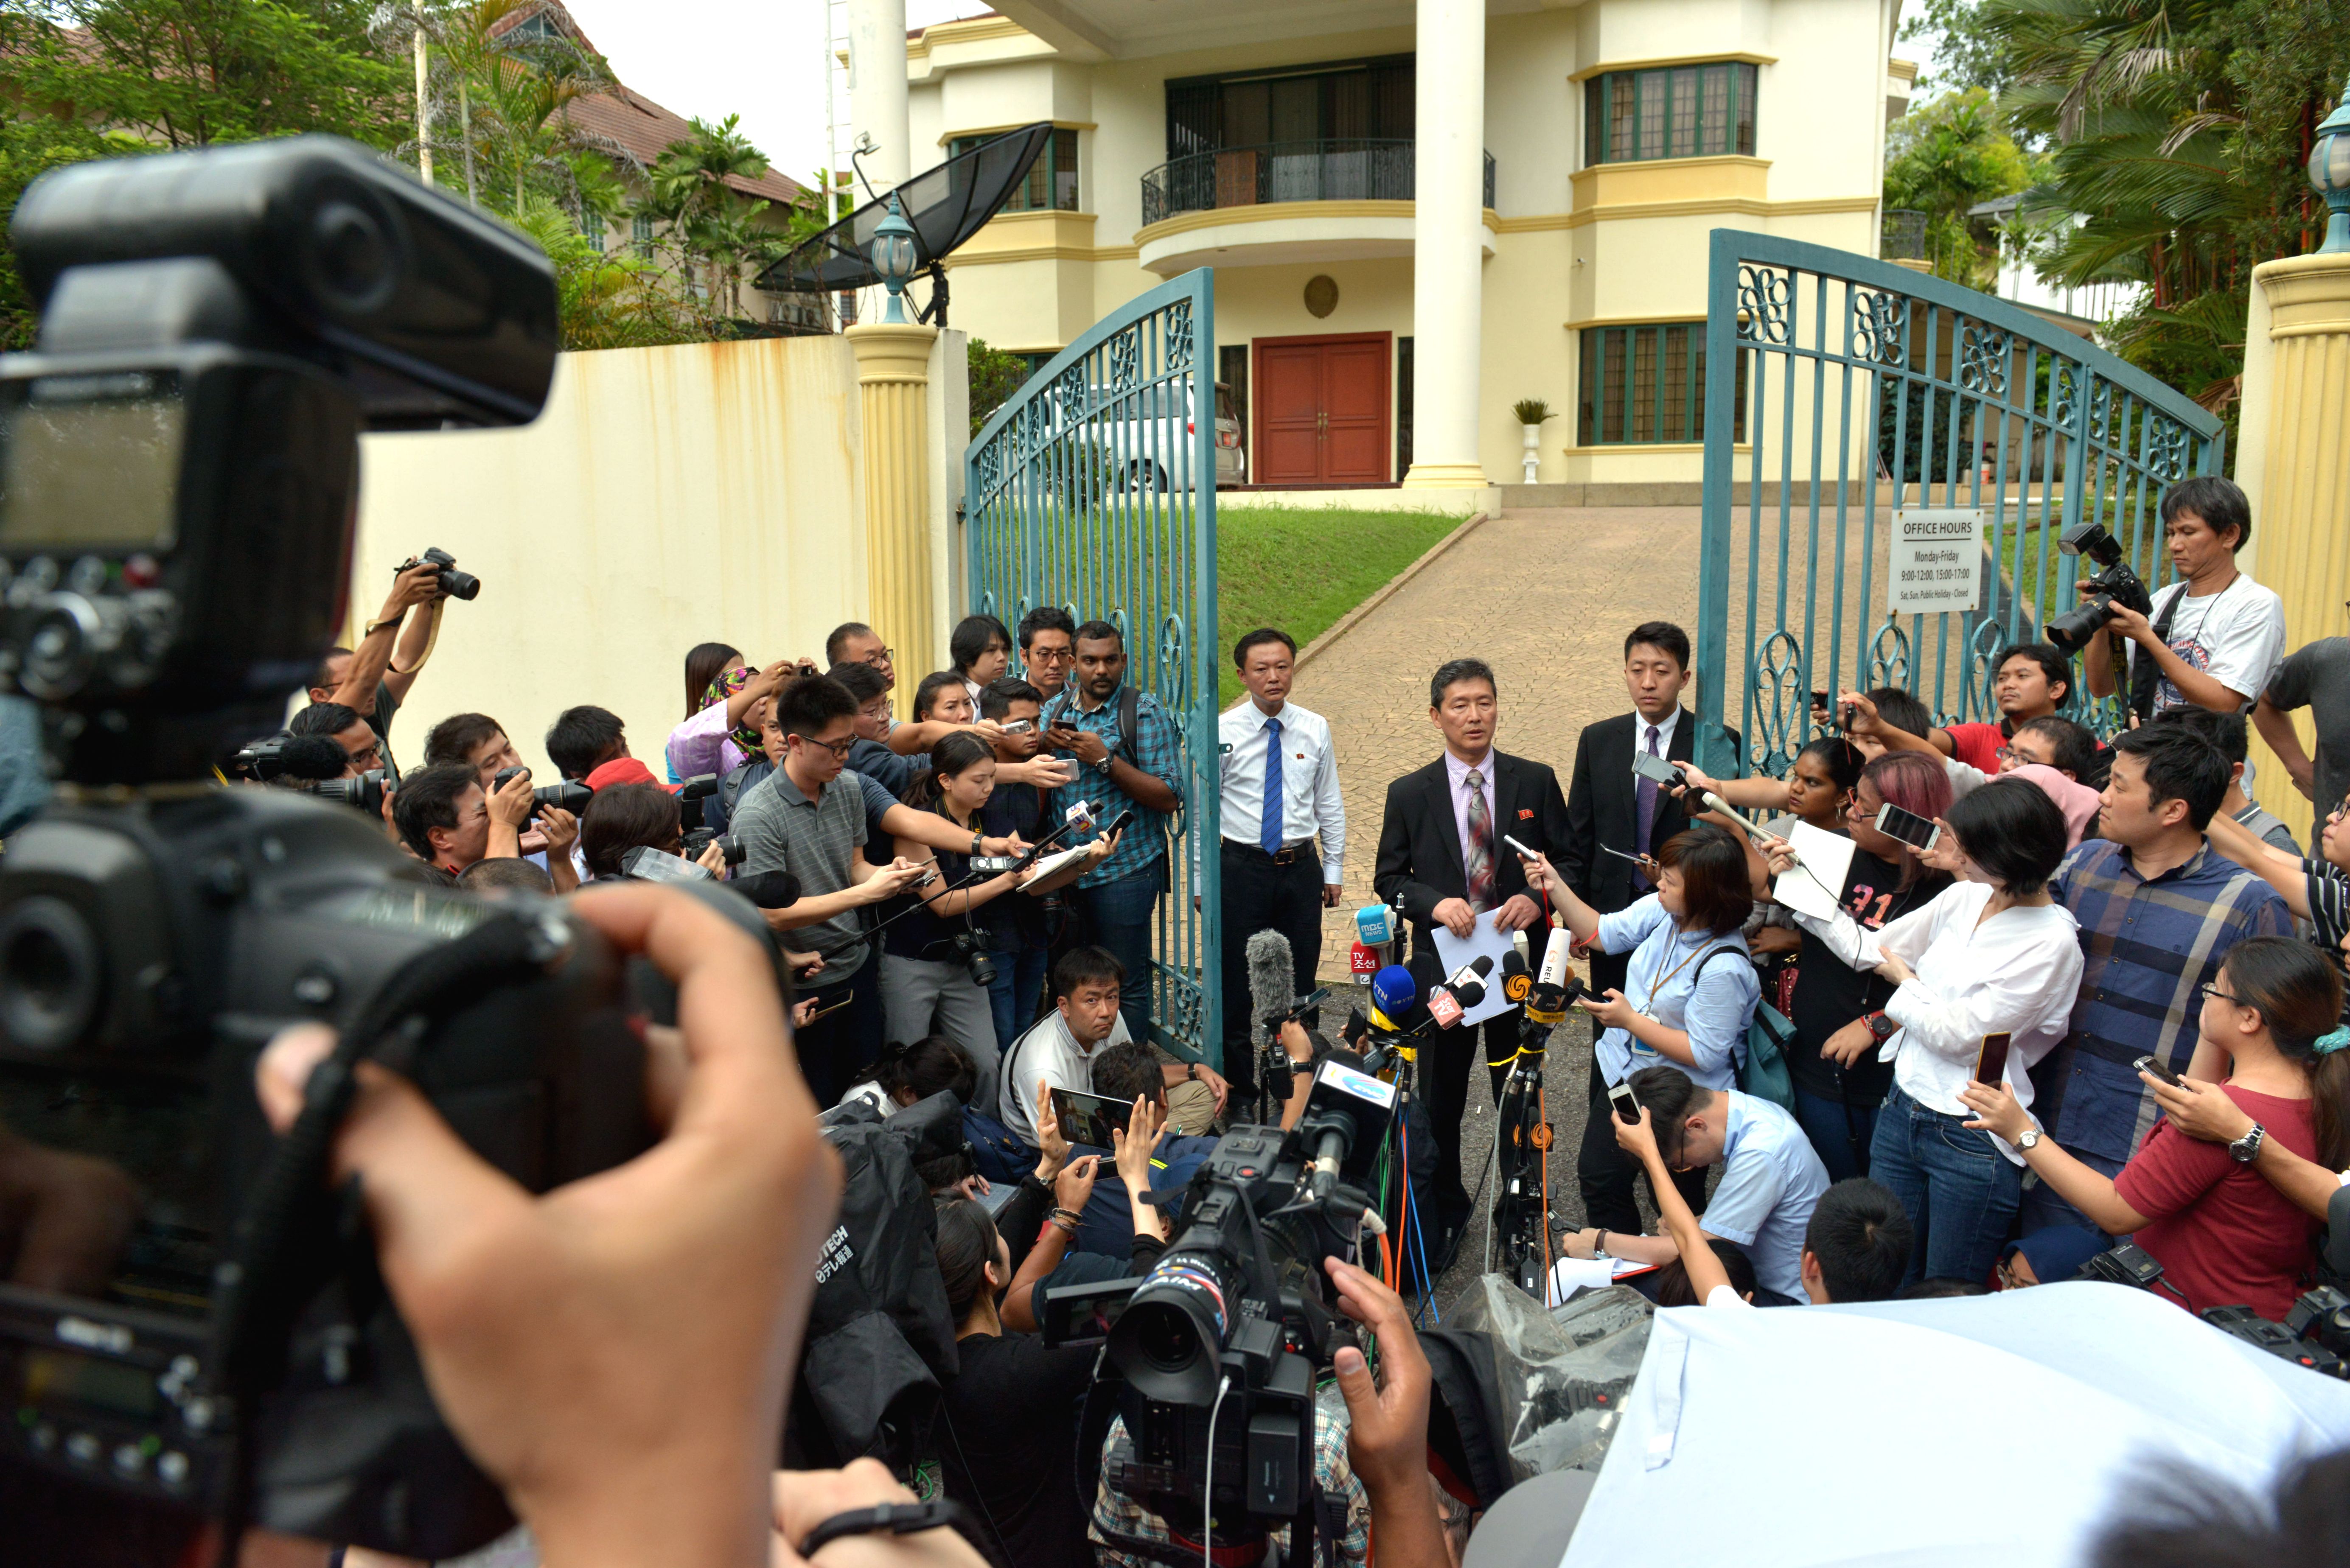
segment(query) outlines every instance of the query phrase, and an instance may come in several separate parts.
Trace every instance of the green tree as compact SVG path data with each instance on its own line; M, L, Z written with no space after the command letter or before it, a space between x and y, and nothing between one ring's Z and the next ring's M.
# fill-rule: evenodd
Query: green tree
M1968 216L1970 209L1994 198L2019 194L2032 186L2040 174L2039 162L2002 129L1988 90L1979 87L1948 93L1916 109L1895 122L1887 140L1884 195L1886 207L1926 213L1928 254L1935 275L1986 290L1996 286L2002 232L1997 224Z
M1902 42L1926 44L1930 47L1936 69L1919 78L1922 89L1940 91L1955 88L1981 88L1996 96L2012 80L2000 40L1984 26L1974 0L1924 0L1924 4L1904 21L1899 36Z
M971 434L975 437L986 422L1019 389L1028 378L1030 369L1022 357L993 348L975 335L968 339L967 358Z

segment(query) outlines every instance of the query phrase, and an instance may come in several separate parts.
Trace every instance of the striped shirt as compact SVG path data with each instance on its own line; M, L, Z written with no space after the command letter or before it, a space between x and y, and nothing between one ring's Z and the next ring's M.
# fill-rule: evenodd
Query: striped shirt
M2314 857L2303 857L2303 869L2307 878L2306 897L2311 916L2312 940L2321 946L2345 980L2344 1023L2350 1024L2350 963L2346 963L2342 943L2346 933L2350 933L2350 877L2328 862ZM2322 840L2324 823L2320 823L2312 836Z
M2230 948L2249 936L2292 936L2291 912L2268 884L2224 857L2206 842L2189 860L2148 880L2139 876L2121 845L2092 838L2069 852L2051 884L2051 892L2076 919L2085 961L2068 1036L2034 1072L2040 1114L2060 1144L2070 1149L2126 1163L2159 1115L2159 1106L2130 1064L2140 1055L2153 1055L2178 1072L2186 1069L2198 1042L2201 985L2213 981Z

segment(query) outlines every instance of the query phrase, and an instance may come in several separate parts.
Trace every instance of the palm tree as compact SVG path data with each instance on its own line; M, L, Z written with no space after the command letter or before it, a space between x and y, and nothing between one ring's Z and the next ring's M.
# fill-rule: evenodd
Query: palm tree
M672 143L650 170L648 211L669 223L684 242L689 275L695 254L703 262L706 296L714 311L723 296L728 313L739 315L741 270L756 242L754 223L772 203L738 193L729 182L762 180L769 171L768 159L739 131L739 115L714 125L697 118L691 122L693 134Z

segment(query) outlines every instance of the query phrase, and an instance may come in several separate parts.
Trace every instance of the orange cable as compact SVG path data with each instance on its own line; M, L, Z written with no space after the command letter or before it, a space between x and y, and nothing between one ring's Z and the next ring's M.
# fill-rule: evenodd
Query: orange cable
M1545 1304L1552 1271L1550 1220L1552 1215L1548 1175L1548 1148L1546 1145L1535 1150L1542 1170L1542 1188L1544 1206L1541 1227L1543 1238L1543 1295ZM1546 1127L1545 1090L1537 1087L1537 1125Z

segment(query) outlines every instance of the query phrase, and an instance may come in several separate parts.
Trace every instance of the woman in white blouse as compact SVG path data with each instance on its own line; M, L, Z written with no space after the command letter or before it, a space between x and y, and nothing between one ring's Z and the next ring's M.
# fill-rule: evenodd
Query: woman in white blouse
M2022 1167L1994 1136L1963 1126L1972 1116L1958 1095L1976 1073L1987 1035L2009 1035L2003 1077L2027 1108L2033 1092L2027 1071L2065 1035L2083 967L2075 921L2045 889L2068 846L2065 817L2044 792L2022 780L1991 781L1953 803L1942 820L1943 838L1925 858L1963 877L1924 907L1871 933L1840 912L1832 922L1800 914L1796 918L1854 968L1873 968L1898 986L1881 1012L1868 1015L1870 1036L1833 1043L1847 1066L1872 1047L1895 1066L1894 1081L1877 1122L1868 1173L1899 1196L1918 1233L1908 1277L1985 1281L2019 1204Z

